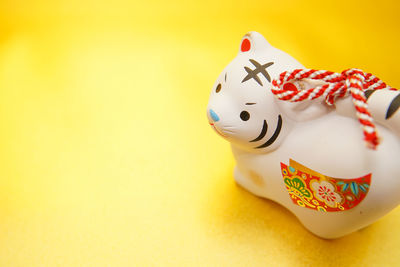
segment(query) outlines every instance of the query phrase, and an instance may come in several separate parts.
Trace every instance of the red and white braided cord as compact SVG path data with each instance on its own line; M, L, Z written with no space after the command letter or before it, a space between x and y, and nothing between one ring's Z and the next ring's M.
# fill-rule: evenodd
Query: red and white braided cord
M328 105L333 105L338 98L343 98L351 95L356 112L357 117L362 126L365 140L370 148L375 149L379 143L379 139L377 133L371 114L370 114L364 93L364 90L379 90L383 89L392 90L398 90L388 86L378 78L369 73L365 73L358 69L351 69L345 70L341 73L337 73L323 70L303 69L297 69L290 72L286 72L281 73L278 79L272 81L272 92L278 99L293 102L297 102L307 100L312 100L321 97L323 97ZM291 82L304 80L302 79L309 79L323 81L324 84L310 89L300 90L295 86Z

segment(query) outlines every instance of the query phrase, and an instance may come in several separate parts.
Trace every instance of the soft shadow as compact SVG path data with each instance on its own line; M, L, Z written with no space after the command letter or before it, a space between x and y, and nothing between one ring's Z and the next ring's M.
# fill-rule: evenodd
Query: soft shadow
M217 177L209 177L210 181L214 181L213 186L207 196L209 205L204 209L202 214L206 228L204 229L211 238L215 238L214 242L221 242L221 246L228 242L241 246L245 244L256 257L257 251L280 251L278 257L284 257L285 261L299 266L308 265L313 266L324 262L326 266L340 266L363 262L368 263L368 257L375 257L370 252L382 244L382 238L390 239L390 235L384 235L384 223L380 221L366 228L339 239L331 240L322 239L312 234L302 226L298 219L289 211L275 202L255 196L239 186L233 181L232 170L226 170L224 175Z

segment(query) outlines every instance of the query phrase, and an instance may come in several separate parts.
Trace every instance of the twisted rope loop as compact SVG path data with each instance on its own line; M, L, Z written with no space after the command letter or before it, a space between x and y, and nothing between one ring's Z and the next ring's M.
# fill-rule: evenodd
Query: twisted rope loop
M364 138L369 148L375 149L379 143L379 138L371 115L368 109L367 101L363 90L380 90L384 89L391 90L398 90L388 86L378 78L369 73L365 73L358 69L346 69L341 73L337 73L323 70L303 69L297 69L290 72L286 72L281 73L278 79L272 81L272 92L278 99L293 102L297 102L307 100L312 100L321 97L323 97L328 105L333 105L338 98L343 98L351 95L358 119L363 128ZM300 90L291 82L300 81L304 79L309 79L322 81L323 85L308 89Z

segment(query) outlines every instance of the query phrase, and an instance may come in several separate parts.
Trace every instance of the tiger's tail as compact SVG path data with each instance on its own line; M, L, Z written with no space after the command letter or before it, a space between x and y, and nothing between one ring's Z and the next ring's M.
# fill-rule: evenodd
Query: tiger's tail
M367 99L367 103L370 111L374 120L380 124L387 127L392 130L398 135L400 136L400 114L398 111L400 108L400 90L395 91L391 90L366 90L365 95Z

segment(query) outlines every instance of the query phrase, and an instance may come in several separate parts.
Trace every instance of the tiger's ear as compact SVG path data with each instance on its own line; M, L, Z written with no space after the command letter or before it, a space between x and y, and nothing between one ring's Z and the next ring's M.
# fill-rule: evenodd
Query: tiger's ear
M279 100L276 102L282 112L293 120L299 122L303 122L315 119L324 115L328 113L334 109L334 107L326 105L324 98L319 98L314 100L306 100L298 102L291 102ZM323 82L309 79L302 79L304 80L291 82L284 85L284 89L286 86L291 87L295 87L296 89L307 90L324 84Z
M245 53L258 51L263 50L271 46L261 34L257 32L253 31L244 35L241 41L239 49L239 53Z

